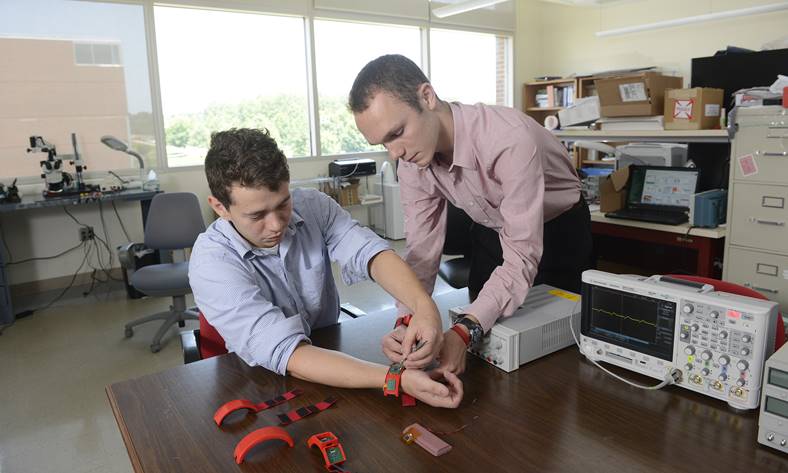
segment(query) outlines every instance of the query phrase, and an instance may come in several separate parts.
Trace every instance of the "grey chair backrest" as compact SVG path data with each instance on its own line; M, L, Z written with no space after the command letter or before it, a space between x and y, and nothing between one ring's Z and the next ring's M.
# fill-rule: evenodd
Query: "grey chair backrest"
M192 247L199 234L205 231L205 227L198 199L195 194L186 192L179 192L175 193L163 193L155 195L151 203L145 227L145 244L149 249L176 250Z

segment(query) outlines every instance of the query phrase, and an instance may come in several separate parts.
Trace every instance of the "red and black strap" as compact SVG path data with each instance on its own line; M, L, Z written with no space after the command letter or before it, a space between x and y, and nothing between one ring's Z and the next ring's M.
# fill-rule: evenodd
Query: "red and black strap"
M308 416L322 411L327 409L337 402L337 399L333 397L329 397L322 401L315 404L302 407L290 411L284 414L280 414L277 416L280 421L280 426L285 426L302 419Z
M301 389L294 389L284 393L272 399L260 402L258 405L259 409L257 410L265 410L283 403L292 399L304 393Z

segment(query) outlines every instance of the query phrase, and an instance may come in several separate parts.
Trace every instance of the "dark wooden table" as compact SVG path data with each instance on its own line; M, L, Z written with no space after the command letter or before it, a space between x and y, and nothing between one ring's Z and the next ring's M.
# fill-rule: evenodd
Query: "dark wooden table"
M309 435L330 430L339 437L349 459L345 466L351 472L457 472L461 471L610 472L765 472L788 471L788 458L757 443L757 411L736 412L723 403L674 387L652 392L636 389L614 380L583 359L573 346L523 366L509 374L469 356L468 371L462 376L466 393L460 408L453 410L432 408L421 403L413 408L402 408L394 398L384 398L379 390L343 390L277 376L261 368L250 368L232 353L109 386L106 391L136 472L273 472L324 471L318 452L305 447ZM379 338L392 326L393 316L370 316L315 331L313 343L375 361L385 361L379 350ZM286 427L296 443L293 449L276 440L253 449L242 466L235 465L232 453L238 441L249 432L277 422L274 415L330 396L340 399L333 408ZM302 388L306 394L274 409L239 419L220 430L211 419L215 408L230 399L245 398L258 402L294 388ZM400 430L414 422L445 433L467 425L463 430L443 437L454 449L444 456L435 458L416 445L407 446L400 441ZM636 380L654 385L654 381L634 376Z

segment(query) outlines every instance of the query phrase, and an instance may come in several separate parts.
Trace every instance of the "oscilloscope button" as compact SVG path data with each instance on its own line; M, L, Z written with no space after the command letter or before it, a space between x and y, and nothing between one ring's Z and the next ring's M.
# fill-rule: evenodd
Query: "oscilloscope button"
M727 355L723 355L718 358L718 361L721 366L725 366L729 364L730 363L730 359Z
M685 350L684 350L687 355L692 355L695 353L695 349L694 347L690 345L685 348Z
M712 357L712 353L708 350L704 350L701 354L701 359L703 359L705 361L710 360Z
M682 309L684 313L689 314L693 313L694 309L694 305L688 303L684 305Z
M749 365L747 361L745 360L739 360L737 364L737 368L741 371L744 371L748 369Z

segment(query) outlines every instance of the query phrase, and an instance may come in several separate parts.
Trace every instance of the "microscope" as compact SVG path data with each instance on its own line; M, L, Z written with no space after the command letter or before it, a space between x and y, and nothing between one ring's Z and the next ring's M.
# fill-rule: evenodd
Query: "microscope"
M45 182L44 197L51 197L90 192L95 192L100 189L96 186L88 185L83 182L82 172L88 168L83 164L77 148L76 134L72 133L71 138L74 154L58 156L55 146L45 140L40 136L30 136L30 146L27 150L28 153L35 152L47 152L47 159L40 161L42 176ZM70 159L69 163L75 167L76 180L64 170L63 158Z

